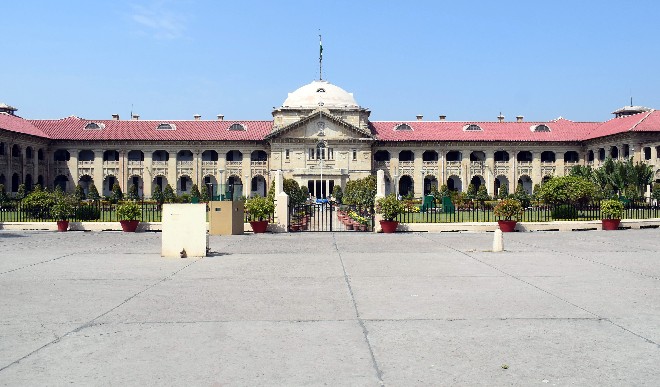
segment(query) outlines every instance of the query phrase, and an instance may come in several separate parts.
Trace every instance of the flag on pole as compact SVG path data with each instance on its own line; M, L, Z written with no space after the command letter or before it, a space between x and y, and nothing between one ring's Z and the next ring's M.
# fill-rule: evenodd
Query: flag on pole
M323 51L322 40L321 35L319 35L320 47L320 52L319 61L322 62L322 55Z

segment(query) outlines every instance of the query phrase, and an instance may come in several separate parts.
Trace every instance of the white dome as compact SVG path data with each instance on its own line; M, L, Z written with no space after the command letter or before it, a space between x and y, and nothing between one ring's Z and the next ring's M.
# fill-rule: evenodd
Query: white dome
M321 106L328 108L345 107L354 108L359 107L352 94L347 92L341 88L323 80L316 80L304 86L289 94L287 98L281 106L287 108L317 108Z

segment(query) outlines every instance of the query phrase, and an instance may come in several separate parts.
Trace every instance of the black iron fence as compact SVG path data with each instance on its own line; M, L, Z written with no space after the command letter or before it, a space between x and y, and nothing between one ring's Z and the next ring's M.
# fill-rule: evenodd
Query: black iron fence
M423 205L414 201L405 202L406 211L398 216L397 220L402 223L447 223L470 222L493 222L499 220L493 213L493 209L497 202L493 201L481 202L469 201L456 205L447 206L436 203ZM547 205L540 201L531 201L525 209L520 220L524 222L544 222L564 220L577 221L601 220L600 202L591 203L584 205L572 205L568 204L556 205ZM625 209L622 219L643 219L660 218L660 206L644 202L629 202L624 204Z
M0 205L0 222L26 222L55 221L50 212L49 208L43 208L32 206L28 206L16 201L9 201ZM119 221L117 214L117 204L113 204L108 202L97 201L95 202L81 202L75 208L74 215L68 218L69 221L103 222L110 222ZM139 220L143 222L160 222L162 215L162 208L158 203L149 201L142 201L138 203L141 209L141 217Z

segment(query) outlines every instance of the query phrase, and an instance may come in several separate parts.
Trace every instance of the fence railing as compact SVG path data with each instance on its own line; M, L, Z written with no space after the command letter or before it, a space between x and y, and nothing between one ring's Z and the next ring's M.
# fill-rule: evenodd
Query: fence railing
M0 222L26 222L57 221L51 215L49 209L38 208L28 206L16 201L4 202L0 208ZM96 202L81 202L75 209L74 216L68 218L69 221L104 222L110 222L119 221L117 214L117 204L113 204L105 202L98 201ZM141 209L141 216L139 220L143 222L160 222L162 215L162 208L156 202L142 201L138 203Z
M396 219L402 223L447 223L470 222L493 222L500 219L493 214L493 208L497 202L489 201L482 203L474 201L467 202L451 207L443 206L437 203L431 205L423 206L419 203L408 201L406 204L407 210ZM520 221L527 222L546 222L562 220L576 221L601 220L600 204L596 202L585 205L571 205L567 204L557 205L548 205L538 201L531 201L524 211ZM660 218L660 206L642 202L630 202L625 204L623 219L645 219Z

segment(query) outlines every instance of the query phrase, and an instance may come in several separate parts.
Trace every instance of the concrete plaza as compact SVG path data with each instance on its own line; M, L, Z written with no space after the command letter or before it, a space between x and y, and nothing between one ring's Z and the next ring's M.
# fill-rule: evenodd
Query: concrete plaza
M366 233L304 233L211 237L211 257L168 260L160 257L160 233L0 231L0 385L355 385L359 386L464 385L660 385L660 229L641 230L519 233L505 235L505 253L491 253L493 233L405 233L390 235Z

